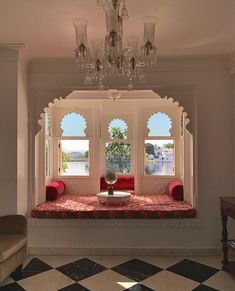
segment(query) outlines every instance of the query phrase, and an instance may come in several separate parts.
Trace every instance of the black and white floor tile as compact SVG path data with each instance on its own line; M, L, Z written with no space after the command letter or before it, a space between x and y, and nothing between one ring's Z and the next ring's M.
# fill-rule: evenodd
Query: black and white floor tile
M109 256L91 257L67 256L41 256L39 257L29 257L26 261L20 274L12 273L10 277L0 286L0 291L58 291L120 291L124 290L137 291L216 291L235 291L235 278L230 274L221 270L220 257L193 257L189 258L175 257L159 257L149 256L132 258L134 257Z

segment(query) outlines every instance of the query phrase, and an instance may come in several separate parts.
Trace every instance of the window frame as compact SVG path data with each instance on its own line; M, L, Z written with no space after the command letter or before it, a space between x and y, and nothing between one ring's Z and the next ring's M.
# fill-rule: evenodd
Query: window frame
M102 157L103 165L103 173L106 173L107 169L106 166L106 143L116 142L115 143L121 142L125 142L129 144L130 144L131 149L130 152L130 172L128 173L122 173L118 172L116 173L120 176L125 175L125 176L130 175L130 176L133 175L133 142L132 140L127 138L128 139L103 139L102 142L103 142L102 145L103 153Z
M176 156L176 155L178 148L178 138L174 136L145 136L143 139L143 156L142 173L142 177L147 178L153 179L160 178L167 178L167 179L171 178L175 178L179 175L177 175L178 169L178 162ZM145 170L145 141L148 140L173 140L174 142L174 175L146 175Z
M51 136L47 136L46 134L45 139L44 149L45 161L45 176L46 180L47 180L51 179L53 170L53 157L52 150L53 144L53 140ZM48 165L46 165L46 142L48 142L49 146L49 152L48 150L49 156L48 160L47 158ZM46 167L48 166L49 170L49 175L47 175Z
M44 132L45 136L44 143L44 169L45 177L46 181L50 180L53 176L53 166L54 168L53 161L53 147L52 128L52 123L51 112L48 110L45 111L44 120ZM46 168L46 142L48 142L49 146L49 152L48 150L49 156L47 163L48 161L49 175L47 175ZM48 127L47 129L47 125L46 120L48 123Z
M170 108L166 108L163 107L159 108L147 108L143 110L141 117L143 121L142 132L142 144L141 142L142 150L142 165L141 174L142 178L147 179L176 179L180 177L181 170L180 167L181 154L180 151L181 147L180 140L181 125L179 121L179 113L174 110L176 109ZM174 175L145 175L145 160L144 156L145 152L145 140L174 140L174 145L175 149L174 154ZM162 113L168 116L171 120L171 127L169 130L170 135L158 136L152 136L154 135L149 136L150 132L150 128L148 126L148 122L150 117L156 113Z
M62 136L60 137L55 137L54 141L55 141L54 145L56 148L55 153L56 151L56 156L57 156L55 160L56 161L55 170L56 178L60 179L61 178L90 178L93 176L92 173L91 166L92 148L91 144L92 140L91 137L83 136L79 137L71 136ZM59 170L61 167L62 155L62 151L60 147L59 146L61 140L88 140L89 142L89 150L88 161L89 175L61 175Z
M133 122L133 116L130 114L112 113L114 114L103 114L101 115L100 126L100 138L101 142L100 159L102 170L101 175L106 173L107 169L106 168L106 143L111 142L125 142L130 144L131 148L131 153L130 151L131 156L130 161L130 172L128 173L118 173L118 175L130 175L130 176L134 174L134 166L133 162L134 158L133 139L133 127L135 127L135 122ZM109 127L110 123L115 119L119 119L124 121L127 125L127 138L123 139L112 139L110 138Z
M54 111L55 117L55 135L53 139L54 161L54 171L53 171L55 179L86 179L93 178L93 167L92 163L93 159L93 148L92 125L92 121L91 117L92 109L80 107L78 111L77 107L76 109L59 108ZM89 140L89 154L88 159L89 175L85 176L86 175L60 175L59 169L61 165L61 161L59 145L60 140ZM64 117L70 113L74 113L80 115L85 119L86 123L86 127L84 130L85 135L79 136L63 136L63 130L61 126L62 121Z

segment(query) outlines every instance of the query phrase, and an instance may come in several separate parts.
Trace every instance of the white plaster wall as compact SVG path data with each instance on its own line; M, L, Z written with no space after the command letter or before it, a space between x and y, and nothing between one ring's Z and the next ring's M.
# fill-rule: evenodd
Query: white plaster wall
M27 91L27 74L26 67L18 60L20 46L7 47L6 45L0 45L0 98L1 102L0 115L0 158L1 162L0 171L0 182L1 186L0 193L0 215L13 214L19 213L26 215L28 209L27 205L28 197L28 137L28 120Z
M4 48L0 46L0 99L1 103L0 110L0 178L0 215L15 213L17 212L17 83L18 63L17 65L18 52Z
M27 69L25 65L20 62L18 64L18 91L17 114L17 212L26 216L28 208L28 112L27 89Z
M105 247L109 248L116 247L122 248L127 247L157 248L164 247L177 248L181 247L190 248L220 248L221 226L219 204L219 196L231 196L233 188L233 135L233 115L231 81L225 62L222 58L179 58L175 59L168 58L159 60L157 69L147 73L148 83L139 88L156 89L158 85L162 86L157 89L160 96L172 96L184 107L190 118L190 126L194 135L195 165L195 173L197 181L195 190L198 194L198 213L201 223L196 228L188 226L188 220L178 229L176 220L171 223L176 226L173 229L163 222L164 227L148 228L148 221L143 227L141 220L135 222L136 228L125 227L125 222L116 230L112 228L112 220L108 221L104 224L101 220L94 222L94 227L84 227L76 228L66 225L59 227L56 223L51 227L42 227L38 224L30 226L29 247L47 247L58 246L62 247L85 246L92 248ZM31 123L30 133L32 137L38 130L36 123L44 107L56 97L68 95L72 91L71 86L84 89L80 76L75 70L72 60L42 60L31 63L30 85L31 89L30 102L35 111L31 116ZM116 87L115 82L110 84L110 88ZM160 222L149 222L154 225ZM32 171L30 179L34 177ZM125 85L119 83L121 87Z
M80 251L87 249L96 249L98 255L100 249L104 249L109 254L121 254L127 249L142 249L144 254L148 249L153 251L156 249L163 250L174 250L205 249L212 250L216 249L215 245L202 244L200 237L202 233L202 220L196 219L192 222L184 219L148 220L132 220L120 219L112 220L70 219L29 219L29 247L32 254L39 250L39 254L45 252L48 254L60 253L61 254L76 253L76 249ZM110 253L111 249L115 249L118 253ZM186 237L190 234L190 238Z

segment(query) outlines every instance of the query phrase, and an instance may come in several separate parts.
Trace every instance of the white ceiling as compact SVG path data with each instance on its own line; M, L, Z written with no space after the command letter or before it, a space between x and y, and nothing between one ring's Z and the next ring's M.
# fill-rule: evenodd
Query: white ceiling
M130 18L124 24L124 35L138 35L142 38L143 30L142 17L148 15L153 15L157 17L158 21L156 31L156 39L158 54L162 56L189 55L209 55L226 54L232 52L235 47L235 0L126 0ZM75 45L75 35L72 21L77 18L85 18L89 21L88 30L88 36L89 40L99 37L104 37L105 33L105 22L103 10L97 6L97 0L0 0L0 43L24 43L27 45L21 50L22 57L26 60L41 57L72 57Z

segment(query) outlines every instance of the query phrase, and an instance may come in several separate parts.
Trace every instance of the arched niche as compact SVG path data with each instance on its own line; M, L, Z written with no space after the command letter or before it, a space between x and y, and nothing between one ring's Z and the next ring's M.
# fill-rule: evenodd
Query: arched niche
M132 139L133 135L133 126L131 122L131 118L129 115L125 114L108 114L104 113L101 123L101 138L105 140L109 140L113 138L110 135L110 126L112 122L115 122L114 125L116 122L116 126L120 121L122 123L121 130L121 131L125 128L127 129L123 137L125 138L123 139Z
M136 90L130 91L124 90L120 90L121 95L120 99L124 98L127 99L146 99L144 98L153 99L163 99L168 100L172 103L177 104L184 114L186 120L187 120L186 124L187 128L192 135L195 130L195 117L196 111L194 112L196 108L195 101L195 97L193 93L193 89L186 86L184 90L184 86L179 90L170 89L166 88L165 89L141 90ZM40 121L46 109L55 104L61 100L66 99L85 99L90 100L95 99L108 99L108 91L88 91L90 90L71 91L68 87L68 89L53 90L45 91L44 90L36 92L34 97L36 105L30 117L30 121L32 122L31 133L35 136L39 132L41 128Z
M164 136L168 137L172 135L171 131L172 129L173 123L172 125L172 120L169 115L168 115L164 112L160 112L158 111L149 116L147 123L147 127L149 131L148 134L149 137L158 136Z
M109 136L110 139L127 139L128 133L128 124L121 118L114 118L114 119L110 121L107 129Z
M32 117L34 122L33 125L35 124L38 126L31 126L30 131L31 136L33 141L31 144L32 144L32 149L30 164L31 162L31 167L32 171L30 171L31 176L33 181L33 179L35 175L34 162L35 164L35 149L34 145L35 141L34 138L37 134L38 133L40 134L43 125L43 121L45 117L45 111L52 106L61 100L65 98L70 99L74 99L74 93L72 93L65 96L61 96L58 98L53 99L52 97L53 102L49 102L51 101L51 97L48 95L43 96L47 98L42 98L35 110L31 116ZM183 133L183 127L186 131L186 127L189 123L189 119L187 113L185 112L183 107L179 105L179 102L175 101L172 97L167 97L161 98L159 95L152 92L152 96L156 96L157 99L160 98L164 100L173 104L179 108L182 114L182 118L181 133ZM133 132L133 131L129 125L129 123L128 116L121 116L125 121L128 125L128 138L130 138L130 133L132 136ZM107 133L107 127L110 121L114 118L119 118L119 116L109 116L107 115L106 123L104 127ZM35 182L32 182L31 189L32 194L34 191L34 187L32 187ZM79 95L82 100L82 92L79 92L78 96ZM93 91L89 99L92 99L95 94L93 96ZM43 105L45 102L49 101L44 108ZM153 113L155 112L151 112L151 108L149 114ZM38 111L41 107L42 111ZM39 119L36 118L39 117ZM169 115L170 117L170 112Z
M66 113L61 119L60 126L61 132L61 136L78 136L76 137L86 136L87 121L86 120L84 116L79 113L75 112L68 112L70 113ZM74 127L70 125L75 125Z

